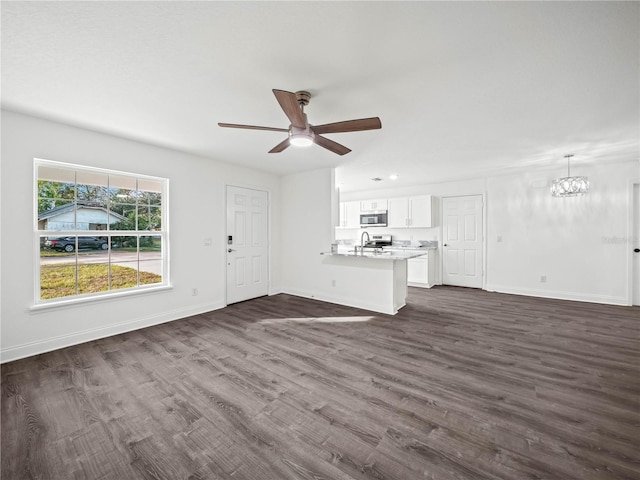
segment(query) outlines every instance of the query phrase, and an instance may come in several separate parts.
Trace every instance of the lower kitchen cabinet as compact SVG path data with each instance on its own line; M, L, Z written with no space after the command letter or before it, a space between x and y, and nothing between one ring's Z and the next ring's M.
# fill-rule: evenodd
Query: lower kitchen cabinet
M427 253L425 255L407 260L407 284L414 287L429 288L433 286L435 275L433 258Z

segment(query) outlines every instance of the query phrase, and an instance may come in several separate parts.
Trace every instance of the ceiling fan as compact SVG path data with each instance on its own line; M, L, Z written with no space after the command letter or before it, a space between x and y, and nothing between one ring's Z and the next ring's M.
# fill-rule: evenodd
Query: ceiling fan
M341 155L349 153L351 149L320 135L325 134L381 129L381 120L377 117L351 120L319 125L310 125L307 120L307 116L304 112L304 106L308 105L311 95L306 91L299 91L295 93L276 89L272 89L273 93L285 114L291 122L289 128L281 128L223 123L217 123L221 127L287 132L288 137L269 151L269 153L280 153L291 145L298 146L308 146L314 143L334 153Z

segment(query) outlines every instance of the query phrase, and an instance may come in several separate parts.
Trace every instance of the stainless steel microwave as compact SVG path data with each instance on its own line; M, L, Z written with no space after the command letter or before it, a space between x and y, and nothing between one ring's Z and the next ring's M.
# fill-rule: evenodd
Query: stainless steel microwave
M377 226L387 226L387 210L383 211L374 211L360 214L360 224L361 228L372 227Z

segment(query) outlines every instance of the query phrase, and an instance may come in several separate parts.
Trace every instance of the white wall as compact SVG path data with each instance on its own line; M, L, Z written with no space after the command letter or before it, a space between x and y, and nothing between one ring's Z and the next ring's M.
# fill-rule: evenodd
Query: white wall
M232 184L253 187L269 191L271 203L271 254L271 291L280 289L280 254L279 243L280 221L280 180L277 176L179 152L152 146L11 112L2 111L1 204L1 311L2 319L1 360L5 361L222 307L225 301L225 184ZM172 290L98 301L79 305L34 311L29 309L34 304L33 232L33 157L142 174L169 178L170 260ZM204 238L212 238L211 247L204 247ZM199 296L191 295L193 288L198 288Z
M320 252L329 251L333 238L333 224L335 215L333 210L335 190L334 190L333 169L322 169L309 172L289 175L282 178L281 195L283 210L281 225L282 253L282 291L307 297L322 296L330 286L329 275L323 265Z
M637 159L627 162L598 166L581 165L578 173L590 177L591 191L586 196L569 198L552 198L549 191L552 180L562 174L556 169L537 169L487 177L475 180L424 185L405 188L351 192L341 195L341 201L425 194L444 196L486 194L486 290L546 297L628 305L630 288L630 262L631 236L629 232L631 213L631 185L640 179ZM441 220L438 227L421 231L407 229L390 232L397 238L436 236L441 241ZM360 233L349 230L337 233L339 238L349 238ZM539 282L542 275L548 277L545 283Z
M558 173L551 170L488 178L487 232L488 264L487 289L511 293L605 303L624 304L628 303L630 242L613 240L627 239L631 207L629 200L632 179L638 180L638 164L634 162L601 166L580 166L578 174L588 176L591 184L590 192L582 197L555 198L550 195L549 186ZM541 282L543 274L547 281Z

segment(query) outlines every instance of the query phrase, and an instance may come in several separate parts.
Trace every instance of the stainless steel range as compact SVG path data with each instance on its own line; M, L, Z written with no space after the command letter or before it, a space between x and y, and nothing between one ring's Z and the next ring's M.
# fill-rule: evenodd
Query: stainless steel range
M382 248L386 246L392 246L392 235L386 234L376 234L374 235L370 235L369 240L365 242L363 246L366 248Z

